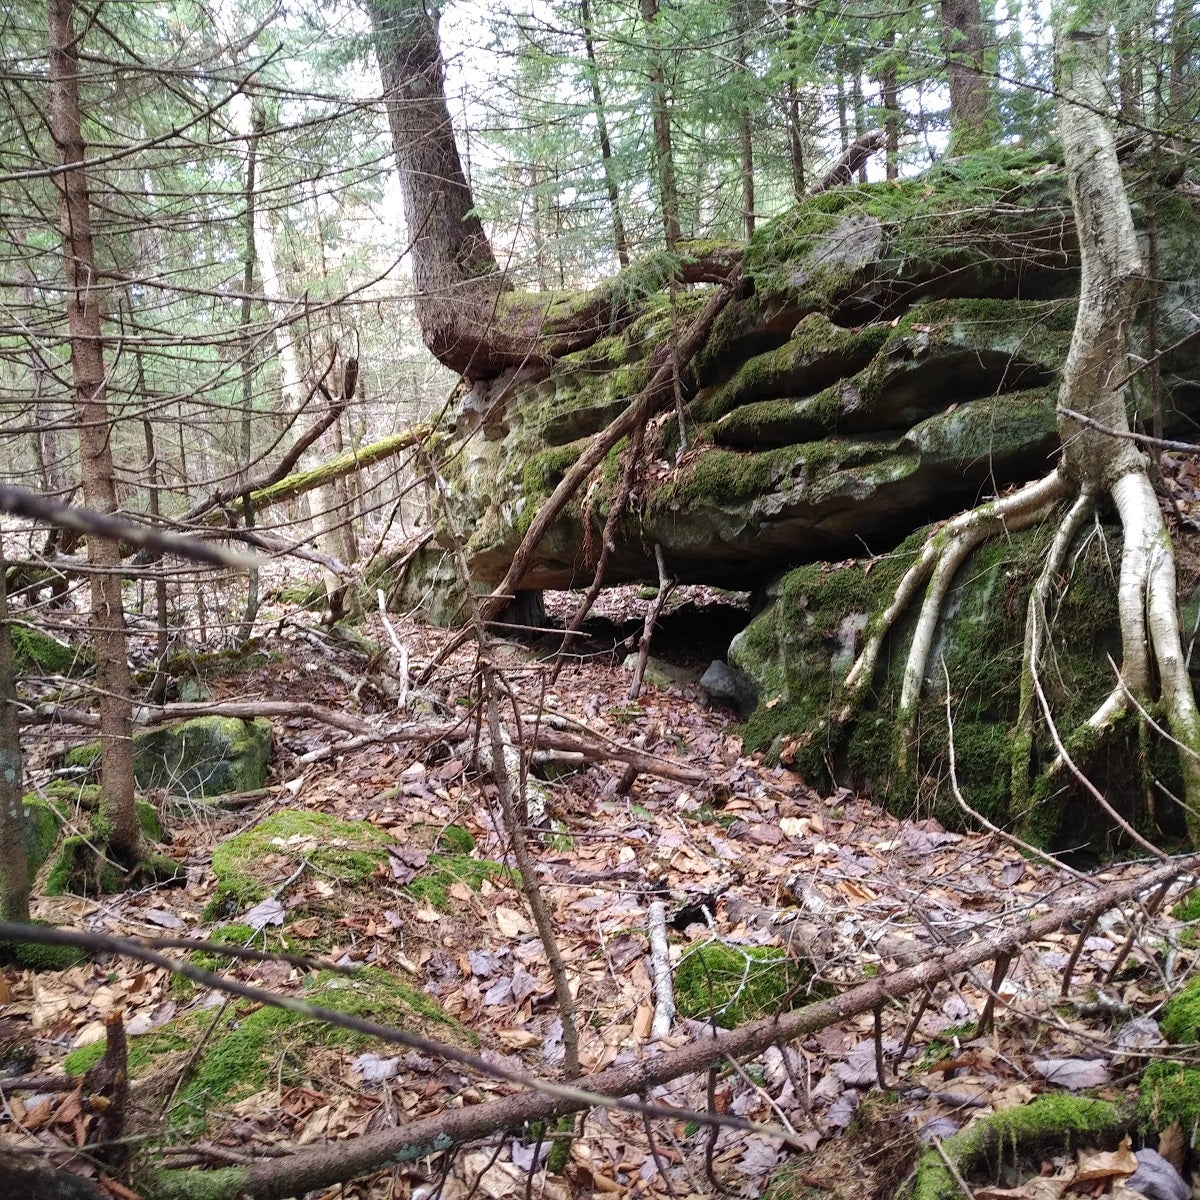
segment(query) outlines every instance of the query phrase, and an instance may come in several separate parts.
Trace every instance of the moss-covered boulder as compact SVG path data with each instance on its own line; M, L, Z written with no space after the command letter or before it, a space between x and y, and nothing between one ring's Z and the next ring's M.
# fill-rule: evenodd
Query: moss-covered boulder
M73 676L83 674L90 670L94 664L94 657L90 649L74 646L25 624L14 622L11 626L14 656L14 668L18 676L33 675L54 675Z
M52 800L47 800L33 794L23 796L24 836L27 863L31 874L35 873L51 855L64 822L64 814Z
M1000 1184L1012 1188L1038 1175L1043 1161L1059 1154L1073 1154L1077 1148L1114 1149L1127 1129L1129 1121L1114 1104L1101 1100L1049 1093L1026 1105L1000 1111L942 1142L940 1147L969 1185ZM910 1182L897 1193L897 1200L956 1200L964 1193L937 1150L930 1148L922 1155Z
M139 789L163 788L178 796L201 798L235 792L252 791L264 786L271 758L273 727L267 719L246 720L213 716L193 719L134 734L134 775ZM66 765L91 768L98 765L99 745L92 743L67 752Z
M1053 760L1056 749L1043 732L1031 747L1015 737L1020 704L1024 624L1030 592L1055 529L1040 526L983 543L957 573L935 628L917 713L906 721L898 708L916 607L890 631L871 690L850 700L842 687L854 658L894 597L896 586L930 531L918 530L891 554L879 559L799 567L771 583L765 607L730 645L728 660L758 684L760 704L745 726L746 744L781 757L816 786L835 782L865 789L900 816L920 810L955 826L970 823L952 791L950 737L960 795L976 813L1046 848L1067 849L1089 844L1100 853L1118 850L1123 836L1117 824L1071 779L1039 780L1036 768ZM1112 525L1087 528L1070 558L1070 585L1057 604L1041 682L1063 736L1072 737L1113 687L1109 657L1119 660L1121 642L1115 602L1122 536ZM1071 745L1073 759L1138 830L1160 844L1183 844L1188 836L1184 816L1174 806L1148 806L1154 778L1173 789L1181 786L1172 754L1147 747L1135 722L1105 743L1081 737Z

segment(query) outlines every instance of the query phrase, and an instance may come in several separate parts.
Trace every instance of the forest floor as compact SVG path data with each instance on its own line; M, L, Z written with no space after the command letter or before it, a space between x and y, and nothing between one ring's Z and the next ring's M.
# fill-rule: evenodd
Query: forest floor
M529 838L576 995L584 1072L640 1060L698 1035L706 1019L679 1016L665 1042L652 1043L653 987L647 944L648 905L666 899L673 962L715 939L736 950L773 945L815 962L817 981L839 988L980 937L1086 891L1088 884L989 835L952 833L930 818L897 819L861 796L806 780L744 752L731 712L711 707L696 684L644 689L636 703L625 699L631 679L612 643L639 629L646 602L626 588L604 595L610 626L588 641L551 687L539 655L549 643L502 639L492 656L524 706L573 715L599 734L705 771L700 789L641 774L623 795L621 762L545 771L550 810ZM1065 1003L1059 991L1080 930L1026 946L1001 983L993 1032L971 1036L988 994L991 964L883 1009L880 1032L886 1091L881 1090L871 1013L702 1078L685 1079L651 1093L657 1103L718 1110L789 1131L791 1145L765 1133L706 1129L609 1110L587 1112L561 1178L531 1167L549 1147L526 1129L452 1155L419 1161L325 1194L430 1197L761 1195L783 1163L792 1162L792 1195L890 1196L921 1146L1048 1090L1081 1089L1115 1100L1130 1096L1140 1069L1130 1055L1154 1039L1153 1017L1193 964L1169 905L1152 921L1137 911L1111 913L1085 934ZM305 847L282 847L257 867L269 889L288 881L281 912L334 963L375 965L423 989L478 1035L485 1057L552 1077L563 1059L562 1028L547 962L517 882L455 883L445 913L411 897L403 883L423 852L412 831L458 824L475 836L474 857L511 863L491 782L473 770L469 721L459 742L376 744L302 765L300 758L345 740L340 732L299 717L277 722L271 789L255 806L231 811L200 805L166 808L171 854L186 867L186 885L96 897L37 898L38 919L128 937L207 935L213 847L283 808L299 808L375 824L396 839L393 869L364 889L297 868ZM281 1047L264 1087L215 1112L192 1151L219 1163L360 1132L510 1093L513 1086L408 1052L320 1045ZM5 972L4 1032L34 1045L37 1071L53 1070L68 1050L103 1036L105 1015L121 1007L133 1039L194 1007L222 1011L223 996L203 990L184 999L165 970L109 958L59 973ZM358 647L328 637L315 616L278 604L260 617L266 662L211 683L211 699L295 699L368 714L387 706L368 686L351 696L368 663ZM11 1145L73 1147L83 1125L77 1092L7 1095L2 1136ZM699 675L713 655L704 645L705 621L742 619L692 592L666 622L655 650ZM450 656L431 684L443 713L464 712L475 660L472 646ZM300 990L306 973L283 962L237 962L227 976L284 993ZM452 634L411 620L393 622L417 669L444 648ZM32 779L43 778L63 742L35 733L26 754ZM139 1104L162 1115L172 1089L144 1087ZM1128 878L1134 867L1112 864L1096 880ZM278 929L267 924L256 945L279 947ZM383 645L389 640L377 615L366 628ZM253 1007L233 997L235 1015Z

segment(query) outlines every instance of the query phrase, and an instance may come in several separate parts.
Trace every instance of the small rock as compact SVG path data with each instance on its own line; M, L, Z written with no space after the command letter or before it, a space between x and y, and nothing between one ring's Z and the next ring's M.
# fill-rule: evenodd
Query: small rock
M720 660L714 660L701 678L700 684L712 701L727 704L735 709L744 720L754 712L758 702L758 691L756 685L748 675Z
M1190 1200L1192 1189L1175 1168L1157 1150L1143 1149L1136 1152L1139 1167L1125 1182L1125 1186L1153 1200Z

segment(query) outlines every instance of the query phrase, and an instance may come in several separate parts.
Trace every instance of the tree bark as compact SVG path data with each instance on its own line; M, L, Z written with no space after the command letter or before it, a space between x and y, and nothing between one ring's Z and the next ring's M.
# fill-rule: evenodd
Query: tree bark
M960 155L988 147L991 139L988 120L990 96L984 69L985 63L985 30L979 0L941 0L943 47L947 62L947 79L950 93L951 155Z
M786 93L785 97L786 105L790 166L793 196L798 203L805 196L805 163L803 133L801 126L801 98L797 52L795 47L796 29L797 0L788 0L785 16L785 25L788 47Z
M76 415L79 427L84 504L101 513L114 513L118 507L111 441L113 426L109 417L90 207L80 113L78 40L73 31L73 0L49 0L50 129L63 170L56 175L62 229L70 354ZM132 684L128 664L118 543L99 537L88 537L87 549L93 574L91 624L96 659L101 725L101 808L109 852L125 865L132 865L140 857L141 835L134 803L132 732Z
M612 215L614 244L620 268L629 266L629 250L619 191L616 180L610 139L595 53L592 23L589 0L580 0L580 22L584 37L587 71L597 125L597 133L607 194Z
M30 880L25 845L25 820L22 792L23 779L12 638L7 606L6 580L7 566L0 551L0 842L0 910L4 920L24 923L30 920L29 902Z
M1130 707L1130 697L1147 698L1152 685L1151 654L1157 671L1162 705L1171 734L1181 746L1180 761L1187 801L1194 811L1200 795L1200 768L1194 752L1200 744L1200 718L1184 658L1176 602L1175 564L1169 536L1140 450L1126 435L1130 430L1126 405L1129 336L1137 293L1146 281L1129 202L1120 171L1113 134L1102 114L1106 103L1107 36L1103 31L1087 27L1059 40L1058 53L1064 98L1060 119L1063 150L1080 243L1081 279L1078 315L1060 386L1059 407L1083 413L1092 423L1084 424L1060 414L1064 474L1079 487L1109 491L1120 515L1124 540L1117 598L1122 634L1122 657L1119 685L1088 721L1096 729L1107 729ZM1189 816L1189 830L1200 841L1200 817Z
M899 139L902 116L898 96L898 73L895 55L895 30L888 32L885 39L886 55L883 67L880 73L881 103L887 114L885 119L886 137L886 157L885 176L888 181L898 179Z
M664 69L662 65L658 34L658 0L640 0L640 11L647 29L650 64L649 75L656 161L665 238L667 249L673 251L681 236L678 198L672 140L670 114Z
M409 236L417 315L427 347L447 366L471 377L489 374L509 360L520 362L520 351L504 354L493 335L493 310L503 282L463 170L444 91L444 66L439 46L436 14L421 0L365 0L372 25Z
M739 137L742 214L744 235L748 241L753 237L756 222L753 135L753 109L751 99L750 85L754 77L748 65L750 49L750 15L744 0L735 0L734 13L737 32L737 65L742 87L741 106L738 123Z

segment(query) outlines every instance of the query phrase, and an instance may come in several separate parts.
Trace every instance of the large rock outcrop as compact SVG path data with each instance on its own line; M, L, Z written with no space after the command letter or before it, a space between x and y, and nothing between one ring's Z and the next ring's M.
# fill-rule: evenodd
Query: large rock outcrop
M679 432L675 414L661 416L649 442L637 503L622 521L609 574L611 583L655 577L653 545L662 544L670 572L684 580L751 588L798 562L884 550L914 528L1044 471L1055 451L1054 383L1071 334L1078 277L1072 220L1061 169L1020 154L996 153L943 163L920 179L824 192L760 230L744 254L746 294L726 308L699 356L688 367L687 437L693 448L677 460ZM456 421L460 441L449 464L474 576L485 583L500 580L535 510L592 436L622 411L647 381L647 356L671 333L672 315L665 294L635 297L640 313L624 328L554 362L479 384L463 398ZM1165 346L1191 331L1195 321L1200 227L1189 205L1158 188L1160 299L1158 343ZM525 582L529 588L585 585L618 471L615 454L602 478L561 517L542 544ZM1191 346L1161 361L1166 405L1174 414L1200 409L1197 347ZM681 296L673 319L678 329L701 307L705 295L695 291Z
M760 230L743 254L744 292L726 307L684 375L686 452L674 411L656 417L629 501L618 525L606 581L655 580L655 544L675 578L755 591L767 606L730 656L757 680L764 703L751 735L801 759L806 771L885 782L878 741L821 723L860 633L880 599L891 553L912 554L911 533L1048 471L1057 452L1056 384L1073 328L1078 280L1076 239L1062 169L1022 153L997 151L942 163L918 179L835 190L812 198ZM483 585L501 580L536 510L588 443L646 385L649 354L698 312L706 296L683 293L674 311L662 293L632 299L635 317L585 350L477 386L463 398L448 466L473 575ZM1154 362L1167 428L1187 436L1200 416L1200 339L1185 340L1200 324L1200 220L1189 203L1132 166L1129 174L1138 215L1153 205L1157 230L1154 345L1144 324L1135 334L1135 354ZM621 470L616 450L543 539L523 587L586 587ZM1012 616L1023 604L1013 579L1028 569L1037 541L967 575L989 580L982 611L962 593L957 607L1002 636L979 612ZM989 727L966 736L995 750L976 757L970 772L980 780L1002 775L1002 743L1012 718L1010 701L994 692L979 708ZM1155 372L1135 374L1130 395L1144 417L1150 411ZM884 556L882 563L833 571L819 564ZM984 651L945 634L967 659ZM433 554L413 584L430 583Z

